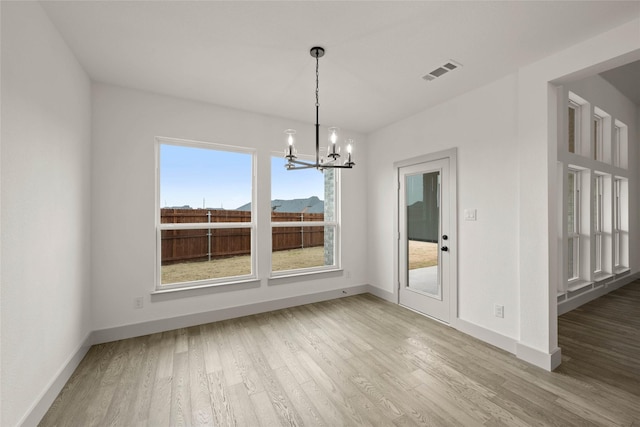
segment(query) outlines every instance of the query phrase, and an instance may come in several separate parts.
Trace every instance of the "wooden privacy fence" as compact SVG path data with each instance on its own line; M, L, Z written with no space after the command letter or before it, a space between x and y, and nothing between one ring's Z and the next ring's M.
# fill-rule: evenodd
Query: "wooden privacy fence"
M206 223L227 222L251 222L251 212L216 209L167 209L161 209L161 223L203 223L203 229L175 230L162 230L161 234L162 244L162 265L188 261L199 261L251 254L251 232L249 228L237 228L211 229L206 227ZM272 247L274 251L286 250L318 246L324 246L324 227L274 227L272 233ZM271 217L274 222L324 221L323 213L304 213L272 212Z

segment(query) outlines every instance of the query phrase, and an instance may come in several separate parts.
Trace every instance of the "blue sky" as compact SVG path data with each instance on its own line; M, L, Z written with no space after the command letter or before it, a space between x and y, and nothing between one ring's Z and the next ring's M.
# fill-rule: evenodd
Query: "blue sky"
M323 174L315 169L307 169L291 171L285 169L286 159L283 157L272 157L271 167L272 183L271 189L272 195L271 199L274 200L278 199L282 200L301 199L317 196L319 199L324 200L324 181Z
M213 208L235 209L251 201L251 155L247 154L174 145L162 144L160 148L160 203L162 207L188 205L194 208L208 207ZM272 199L284 199L307 198L315 195L324 200L324 194L322 174L314 169L294 171L287 171L284 166L285 162L284 158L272 157Z

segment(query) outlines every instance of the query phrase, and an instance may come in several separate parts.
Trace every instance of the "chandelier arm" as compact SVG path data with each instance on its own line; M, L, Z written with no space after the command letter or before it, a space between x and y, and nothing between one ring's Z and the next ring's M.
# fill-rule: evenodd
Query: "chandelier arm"
M299 166L286 166L287 170L294 170L311 169L313 168L321 170L328 169L352 169L355 164L351 165L336 165L314 164L304 164Z
M284 166L289 170L304 169L312 168L321 169L332 169L339 168L350 169L356 164L353 162L346 163L342 165L338 164L333 164L332 162L322 163L317 162L313 163L302 160L296 159L288 159L288 164ZM299 166L293 166L297 164Z

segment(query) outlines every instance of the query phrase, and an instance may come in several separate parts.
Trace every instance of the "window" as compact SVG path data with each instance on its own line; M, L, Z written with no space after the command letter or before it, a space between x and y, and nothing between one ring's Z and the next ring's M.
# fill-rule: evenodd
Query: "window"
M600 175L595 175L594 182L593 202L594 204L594 238L595 252L594 273L599 273L603 271L604 259L604 238L603 240L604 223L603 219L604 213L604 202L603 198L604 192L604 176Z
M569 170L568 174L567 211L567 217L568 255L567 259L568 265L568 280L572 281L579 278L580 240L580 172L575 170Z
M580 105L573 100L569 100L568 109L568 151L572 153L579 153L580 151L579 147L580 127Z
M619 126L615 126L614 129L613 153L613 165L619 167L620 165L621 149L620 151L621 130Z
M330 169L319 171L313 168L292 172L285 169L286 160L281 157L272 157L271 167L272 183L271 181L272 272L274 276L335 269L339 267L338 257L339 239L338 216L338 170Z
M623 123L615 119L614 125L613 156L613 165L617 167L624 168L628 168L627 164L628 130L627 126Z
M595 114L593 118L593 138L594 160L604 161L603 142L603 119L600 115Z
M562 230L562 235L560 251L561 255L558 285L558 304L562 303L597 288L629 271L630 248L629 241L629 192L627 127L617 119L569 89L566 98L558 100L561 113L566 111L566 121L560 120L563 128L558 128L558 141L567 145L558 147L558 201L557 218Z
M158 138L157 253L158 266L156 284L157 289L162 289L224 283L255 278L255 222L252 210L254 194L253 152L244 149L213 144L162 138Z
M614 252L613 256L614 262L614 272L620 272L626 270L628 266L629 253L628 226L628 182L626 179L614 178L614 191L613 240Z

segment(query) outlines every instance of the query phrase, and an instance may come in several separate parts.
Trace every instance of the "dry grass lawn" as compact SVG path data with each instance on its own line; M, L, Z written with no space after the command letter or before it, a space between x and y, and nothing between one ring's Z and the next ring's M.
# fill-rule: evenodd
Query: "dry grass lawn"
M247 255L207 261L182 263L162 266L162 283L165 284L246 275L251 273L251 258ZM272 265L273 271L280 271L314 267L324 265L324 251L322 246L309 248L279 251L272 254ZM436 265L438 257L438 244L415 241L409 241L409 269L423 268Z
M409 270L433 266L437 265L438 261L438 244L418 241L409 241Z
M324 246L319 246L310 248L279 251L272 253L272 271L279 271L324 266Z
M250 256L246 255L208 261L190 262L162 266L162 284L173 283L246 275L251 273L251 263ZM275 252L272 256L272 265L273 271L279 271L320 266L324 265L324 247L316 247Z

